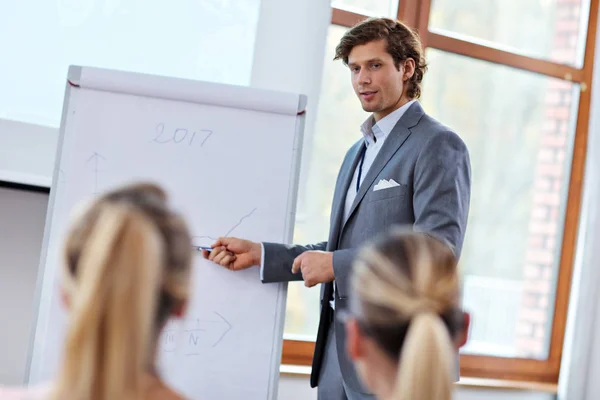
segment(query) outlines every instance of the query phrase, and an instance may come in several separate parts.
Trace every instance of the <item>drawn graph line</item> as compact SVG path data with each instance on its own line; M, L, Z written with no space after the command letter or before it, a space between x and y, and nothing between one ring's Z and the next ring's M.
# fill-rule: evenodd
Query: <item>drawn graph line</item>
M225 236L229 236L235 229L241 225L243 221L251 216L257 209L258 208L254 208L251 212L241 218L238 223L235 224L225 235Z
M240 218L238 222L229 229L223 236L226 237L230 236L232 232L240 226L244 221L245 220L250 217L256 212L258 208L255 208L247 214ZM193 239L209 239L215 241L219 238L216 237L203 235L204 236L193 236Z
M196 239L210 239L214 241L216 241L218 238L211 236L194 236L191 238Z

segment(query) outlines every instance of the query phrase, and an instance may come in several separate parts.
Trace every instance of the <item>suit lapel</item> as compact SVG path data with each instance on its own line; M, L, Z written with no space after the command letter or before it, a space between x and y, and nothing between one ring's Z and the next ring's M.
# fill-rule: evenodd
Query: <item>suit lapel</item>
M410 135L410 129L416 125L424 114L424 112L418 101L413 103L391 131L368 171L364 179L354 200L347 218L343 223L340 230L340 233L374 182L376 178L397 152Z
M364 146L364 140L360 139L349 151L349 155L345 166L341 169L339 183L336 187L334 195L333 208L333 225L330 230L329 244L334 251L337 247L338 239L346 200L346 196L360 157L361 152Z

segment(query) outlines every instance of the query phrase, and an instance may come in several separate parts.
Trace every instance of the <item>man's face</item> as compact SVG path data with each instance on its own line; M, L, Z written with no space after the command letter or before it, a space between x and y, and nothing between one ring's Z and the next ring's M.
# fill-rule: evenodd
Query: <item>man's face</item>
M402 63L399 71L391 55L386 51L387 43L384 39L353 47L348 57L348 65L350 69L353 88L359 99L364 110L373 113L377 121L384 117L402 105L401 98L403 94L405 69Z

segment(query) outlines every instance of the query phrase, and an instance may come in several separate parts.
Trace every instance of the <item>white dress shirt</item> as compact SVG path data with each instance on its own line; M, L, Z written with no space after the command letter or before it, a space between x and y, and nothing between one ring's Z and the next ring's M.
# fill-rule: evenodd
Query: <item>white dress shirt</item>
M362 168L360 184L362 183L376 157L392 130L406 111L416 100L411 100L376 123L372 115L361 125L360 129L364 138L366 149L364 155L364 160L362 164ZM343 223L347 218L357 193L357 182L359 169L357 165L346 195L343 219ZM260 274L261 280L263 279L264 265L264 245L262 247ZM335 309L334 299L329 302L331 307ZM334 298L336 289L334 283Z
M392 130L406 111L416 100L412 100L380 120L375 125L373 116L369 117L361 126L361 131L364 137L366 148L362 170L360 183L361 185L376 157ZM359 169L357 165L354 174L346 195L343 219L344 222L348 217L349 212L357 194L356 186Z

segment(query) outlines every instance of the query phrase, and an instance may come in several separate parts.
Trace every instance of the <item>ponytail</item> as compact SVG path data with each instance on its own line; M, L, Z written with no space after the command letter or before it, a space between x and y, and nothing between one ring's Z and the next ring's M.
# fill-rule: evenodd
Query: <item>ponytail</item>
M452 396L452 389L454 377L454 369L453 362L455 355L448 329L439 316L433 313L418 313L411 321L402 347L395 386L395 392L394 399L403 400L450 400Z
M108 202L102 204L68 236L66 252L66 272L64 288L68 300L71 315L65 345L64 357L53 399L86 400L116 400L141 398L145 378L153 361L155 315L165 251L159 231L148 217L128 205Z

